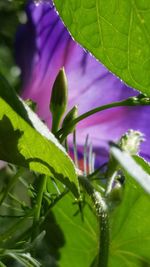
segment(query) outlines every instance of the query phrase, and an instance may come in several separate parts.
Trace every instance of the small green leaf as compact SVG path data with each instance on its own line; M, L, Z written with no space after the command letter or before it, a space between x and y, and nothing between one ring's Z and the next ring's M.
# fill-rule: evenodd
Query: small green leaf
M54 0L55 5L66 25L76 41L78 41L82 46L88 50L98 59L114 73L127 83L129 85L149 95L150 95L150 0L129 0L123 1L111 0L89 0L91 1L83 0Z
M139 183L144 190L150 194L150 175L146 172L145 171L139 161L139 164L134 160L132 156L130 156L127 152L123 151L122 151L118 148L116 146L112 146L111 148L111 152L112 154L119 163L127 173Z
M64 149L59 143L56 138L52 135L48 129L40 120L37 116L22 100L18 98L13 89L9 87L8 83L0 76L0 159L17 165L24 166L32 170L54 177L62 182L72 190L76 197L79 195L78 190L78 183L75 166L72 161L67 154Z

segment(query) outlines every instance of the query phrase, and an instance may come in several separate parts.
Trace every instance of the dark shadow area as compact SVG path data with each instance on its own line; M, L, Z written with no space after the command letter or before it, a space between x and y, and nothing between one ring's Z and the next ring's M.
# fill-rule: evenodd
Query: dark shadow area
M143 262L141 266L142 267L150 267L150 263Z
M14 130L13 126L9 118L5 115L4 115L2 119L1 121L0 119L0 159L8 162L20 165L26 167L28 167L26 160L23 155L19 152L18 145L19 140L23 134L23 132L17 129L18 130Z
M58 261L60 258L59 248L63 247L65 244L65 238L63 233L57 221L56 220L54 215L53 212L50 212L45 221L45 223L43 229L43 230L45 229L47 233L45 237L45 242L46 240L47 245L49 245L50 253L55 256L55 257Z
M5 100L5 102L9 104L15 112L19 115L32 126L32 123L29 118L28 114L23 104L20 100L16 94L15 90L11 87L2 75L0 75L0 97Z
M42 261L43 266L46 267L59 267L59 261L61 257L60 249L65 245L65 237L57 221L56 220L54 215L53 212L50 212L40 230L41 233L43 230L46 231L45 237L44 238L42 242L36 249L36 258Z

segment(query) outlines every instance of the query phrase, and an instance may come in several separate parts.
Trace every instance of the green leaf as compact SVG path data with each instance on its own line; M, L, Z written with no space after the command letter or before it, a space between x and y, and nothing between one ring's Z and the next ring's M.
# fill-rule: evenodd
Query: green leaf
M88 204L85 205L83 209L83 219L78 207L80 206L73 204L74 200L70 194L68 194L60 200L54 207L52 211L53 211L55 218L56 225L59 225L60 229L63 234L63 242L60 242L57 234L58 245L60 257L59 258L59 265L63 267L80 267L78 266L86 267L90 267L91 264L96 256L98 249L98 226L96 217L93 210L89 208ZM54 240L56 240L56 236L56 231L54 231L54 225L52 225L52 221L53 220L49 221L50 236L49 242L52 243L51 239L52 237L51 233L54 232ZM55 242L55 247L56 245L56 241ZM59 244L62 243L62 245Z
M149 226L150 216L149 209L150 211L150 198L132 178L128 177L126 180L125 187L123 191L123 200L110 214L110 250L108 267L139 267L150 266L145 264L150 262L150 255L149 251L150 245L150 230ZM51 244L52 248L48 248L53 251L53 256L55 256L60 266L70 267L70 262L72 267L76 267L80 266L85 267L96 267L93 263L98 251L99 236L97 219L92 209L86 204L83 209L83 221L81 214L76 212L79 210L77 205L73 205L73 198L69 193L57 203L52 210L53 214L48 220L47 231L50 234L47 236L48 244Z
M7 82L0 76L0 159L17 165L24 166L32 170L54 177L62 182L72 190L76 197L78 197L78 183L76 171L75 167L72 161L67 154L64 149L59 143L56 138L52 135L48 129L23 101L16 95L12 88L10 88Z
M144 190L150 194L150 174L149 174L144 170L143 166L145 166L144 163L142 164L140 164L141 162L140 160L138 163L134 160L132 156L126 152L125 151L121 151L120 148L115 147L117 146L112 146L111 148L111 152L112 154L118 162L128 174L138 182Z
M110 217L111 239L110 252L109 267L126 267L130 266L137 267L149 266L150 260L150 255L149 251L150 245L150 229L149 225L150 217L150 199L148 195L141 188L131 177L127 177L124 191L123 200L119 206L114 210Z
M83 0L54 0L56 7L65 23L75 40L79 42L83 47L87 49L109 69L123 80L129 85L149 95L150 95L150 0L129 0L123 1L111 0L89 0L91 1Z

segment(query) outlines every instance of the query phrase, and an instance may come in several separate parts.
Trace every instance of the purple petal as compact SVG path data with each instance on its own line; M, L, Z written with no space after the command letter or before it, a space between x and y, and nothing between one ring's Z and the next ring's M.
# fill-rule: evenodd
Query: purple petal
M27 8L28 23L20 28L19 40L17 50L17 54L18 62L22 70L23 86L22 96L26 99L30 98L37 102L38 106L38 112L42 119L51 127L51 117L49 113L49 100L53 83L60 68L64 66L67 74L69 89L69 110L73 105L78 105L79 109L79 115L95 107L115 101L122 100L130 96L137 95L136 91L128 87L112 74L107 69L88 53L83 50L71 37L57 14L51 1L45 1L37 6L31 1ZM148 148L150 144L150 130L148 126L150 121L150 107L124 107L120 108L116 108L98 113L79 123L77 127L77 143L82 148L88 133L96 150L99 150L99 153L108 149L108 141L112 140L117 141L121 135L129 129L139 130L145 134L146 140L142 145L141 154L148 158L150 153Z

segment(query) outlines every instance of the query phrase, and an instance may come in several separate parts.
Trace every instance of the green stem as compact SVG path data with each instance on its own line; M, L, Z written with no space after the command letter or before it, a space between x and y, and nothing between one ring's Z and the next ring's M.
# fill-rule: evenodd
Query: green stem
M57 199L54 199L54 200L49 206L47 210L44 215L44 217L40 220L39 225L40 226L42 225L48 216L50 212L53 207L54 206L58 203L56 202L60 202L58 201L61 200L69 191L68 189L64 189L66 190L55 198ZM18 237L17 238L15 241L17 244L20 240L24 240L31 236L31 232L33 232L34 226L33 224L30 228L29 228L23 233Z
M122 106L124 103L124 101L119 101L121 102L116 102L102 106L100 106L89 111L83 114L78 117L73 121L74 123L75 124L76 124L80 121L88 117L97 113L98 112L108 109L115 107Z
M8 194L15 184L24 171L24 168L20 168L16 174L12 177L7 186L3 194L1 199L0 200L0 205L2 205L3 201L4 201Z
M100 240L101 244L99 250L98 262L97 266L100 267L106 267L108 266L109 250L109 221L108 214L104 212L105 213L101 213L100 218Z
M147 105L149 105L149 102L143 101L139 99L141 98L135 97L131 97L127 99L122 101L115 102L101 106L95 108L81 115L72 121L69 127L72 127L82 120L101 111L116 107L129 106ZM56 133L56 137L58 137L62 134L65 135L67 131L68 125L66 127L62 128Z
M45 221L49 214L51 210L57 203L58 202L67 194L68 194L69 190L67 189L65 189L64 192L63 192L54 199L54 200L49 206L45 214L42 222L41 222L42 224L44 220Z
M95 191L92 196L93 200L94 204L95 202L96 209L99 225L99 250L97 260L97 267L106 267L108 266L109 248L109 219L108 215L107 206L105 202L102 198L99 192Z
M69 155L69 148L67 138L65 140L65 145L64 143L66 151Z
M60 120L59 120L54 117L53 116L52 123L52 129L51 130L54 135L55 135L55 134L58 130L59 128Z
M83 177L79 177L79 181L86 191L91 198L96 208L96 212L99 224L99 248L98 255L96 263L96 267L106 267L108 266L109 248L109 219L108 215L107 206L104 200L101 196L99 192L95 190L87 178Z
M39 222L41 212L42 202L44 192L46 187L47 177L46 175L41 175L40 178L40 183L39 190L37 196L37 200L35 208L34 221L35 224Z
M74 161L77 168L79 168L78 163L78 154L77 149L76 136L76 131L74 131L73 134L73 145L74 157Z
M43 195L45 191L47 179L47 176L45 175L40 175L39 180L40 178L40 182L39 189L37 195L37 201L35 206L35 210L33 222L33 226L32 239L33 240L36 238L39 233L39 229L40 221L41 211L42 205Z

